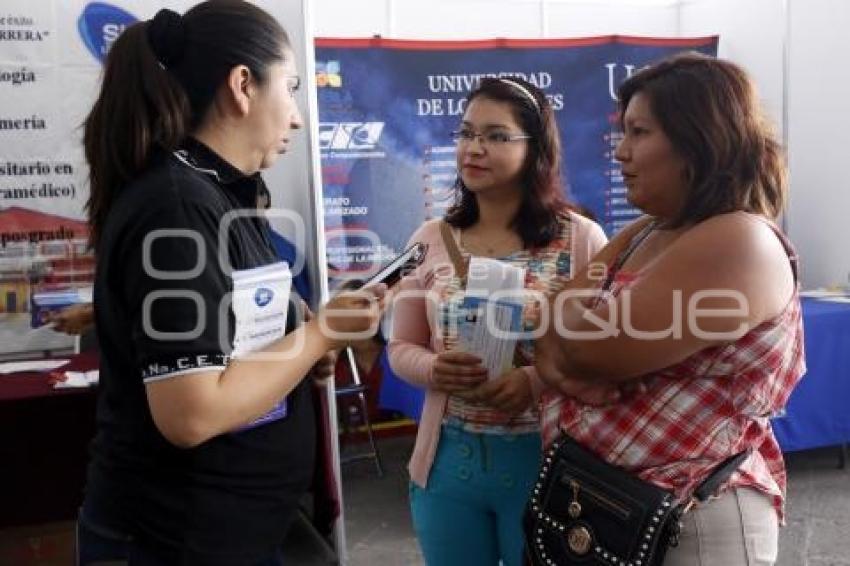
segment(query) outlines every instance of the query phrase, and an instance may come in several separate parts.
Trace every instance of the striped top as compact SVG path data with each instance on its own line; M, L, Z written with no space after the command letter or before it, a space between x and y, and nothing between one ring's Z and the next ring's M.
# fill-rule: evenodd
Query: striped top
M572 241L570 216L564 215L560 217L560 230L558 236L544 248L518 251L509 255L495 259L525 270L525 289L539 292L548 295L561 288L571 275L571 253ZM449 396L445 417L461 422L464 429L471 432L501 434L521 434L540 430L540 420L538 407L531 407L520 415L510 415L482 403L471 402L456 396ZM458 329L457 322L466 315L461 306L466 295L459 277L453 277L440 291L438 307L442 330ZM521 340L516 347L513 366L517 368L532 365L534 360L534 346L532 340ZM522 322L523 330L531 330L535 327L534 302L530 297L524 306ZM450 333L441 336L446 350L454 350L458 337ZM466 256L472 255L459 244L460 251ZM458 231L454 230L456 242L460 239Z
M453 268L441 237L438 221L429 221L419 228L409 242L423 242L429 246L424 263L402 280L394 291L391 306L393 314L392 336L388 348L392 369L400 377L425 391L425 399L409 469L412 481L421 488L426 486L439 441L442 422L447 412L448 394L431 387L434 362L439 353L445 350L444 340L438 331L439 322L438 301L443 286L451 283ZM567 219L570 229L570 247L568 256L562 256L562 262L569 260L571 276L580 271L605 244L607 240L601 228L594 222L570 211ZM529 376L533 393L537 400L544 386L532 365L522 367ZM527 346L520 345L520 353Z

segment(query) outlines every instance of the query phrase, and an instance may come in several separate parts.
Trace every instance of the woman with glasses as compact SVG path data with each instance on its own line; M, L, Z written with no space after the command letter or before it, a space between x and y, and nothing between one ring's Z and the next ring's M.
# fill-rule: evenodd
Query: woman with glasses
M410 466L412 519L428 565L519 565L522 553L521 514L537 469L541 445L536 401L543 386L534 371L532 342L524 340L515 348L513 369L488 378L478 352L457 350L455 339L441 321L458 320L465 289L461 275L451 269L452 261L439 221L428 221L410 239L429 244L429 256L419 268L403 280L394 304L393 335L390 345L390 361L397 375L426 390L425 404ZM559 135L552 107L539 89L522 79L512 78L485 78L468 97L464 117L454 136L457 146L457 200L445 218L452 243L465 257L493 258L525 270L524 289L546 293L557 289L607 241L598 225L573 212L563 199ZM522 315L524 328L532 328L535 322L534 300L527 300Z
M101 359L97 433L93 441L85 498L78 520L78 564L270 566L279 564L286 530L313 478L317 427L308 373L327 351L343 345L327 336L327 329L351 335L377 325L380 299L367 292L337 296L318 318L302 325L290 291L288 266L278 259L256 209L257 196L265 187L259 171L274 164L303 122L292 93L299 87L294 55L286 33L272 16L246 1L220 0L201 3L182 15L167 9L124 30L110 49L97 101L85 121L84 145L92 182L88 210L97 257L94 305Z

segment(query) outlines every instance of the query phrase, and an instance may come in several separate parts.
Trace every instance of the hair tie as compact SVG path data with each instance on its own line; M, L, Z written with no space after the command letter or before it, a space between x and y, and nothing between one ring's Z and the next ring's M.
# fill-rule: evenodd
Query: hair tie
M503 82L508 84L518 90L528 98L532 103L535 108L540 115L541 109L539 103L529 90L521 84L509 78L500 77L499 79Z
M161 9L156 14L147 24L147 38L156 59L163 68L167 69L177 64L183 56L186 38L184 21L181 15L171 9Z

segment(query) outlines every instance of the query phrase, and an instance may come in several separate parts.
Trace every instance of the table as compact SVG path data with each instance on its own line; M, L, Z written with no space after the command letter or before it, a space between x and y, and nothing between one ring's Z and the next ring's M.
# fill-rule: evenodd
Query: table
M805 348L808 370L791 396L783 415L773 420L774 431L783 450L787 452L832 445L844 446L850 442L850 303L839 303L803 298L802 304L805 338ZM381 406L399 411L418 420L424 396L422 390L408 384L388 370L382 382L380 398Z
M75 519L82 499L89 443L95 432L96 389L53 389L48 382L48 374L40 372L22 372L10 375L0 375L0 503L0 528L23 525ZM76 370L92 369L97 366L96 355L82 354L71 359L65 369Z
M787 452L832 445L844 445L850 441L850 351L850 304L803 298L802 303L807 371L791 396L783 415L773 420L774 431L783 450Z

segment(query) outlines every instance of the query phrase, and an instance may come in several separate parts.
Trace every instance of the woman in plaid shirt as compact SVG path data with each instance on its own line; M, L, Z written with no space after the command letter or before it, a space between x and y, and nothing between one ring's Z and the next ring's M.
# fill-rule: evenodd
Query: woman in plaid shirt
M594 261L612 267L600 282L592 268L567 283L555 313L570 336L559 336L555 324L537 346L536 368L551 388L543 395L543 443L551 443L562 430L604 459L684 498L724 459L749 447L754 451L713 499L686 514L679 545L668 552L665 565L734 565L773 564L777 556L778 525L782 520L786 476L781 454L768 418L784 405L804 369L802 328L796 277L796 259L789 243L773 222L780 214L787 198L786 171L781 149L763 120L753 85L743 70L729 62L691 53L672 57L633 75L619 87L623 137L616 150L630 202L648 215L615 237ZM570 291L599 289L600 299L590 305L570 296Z

